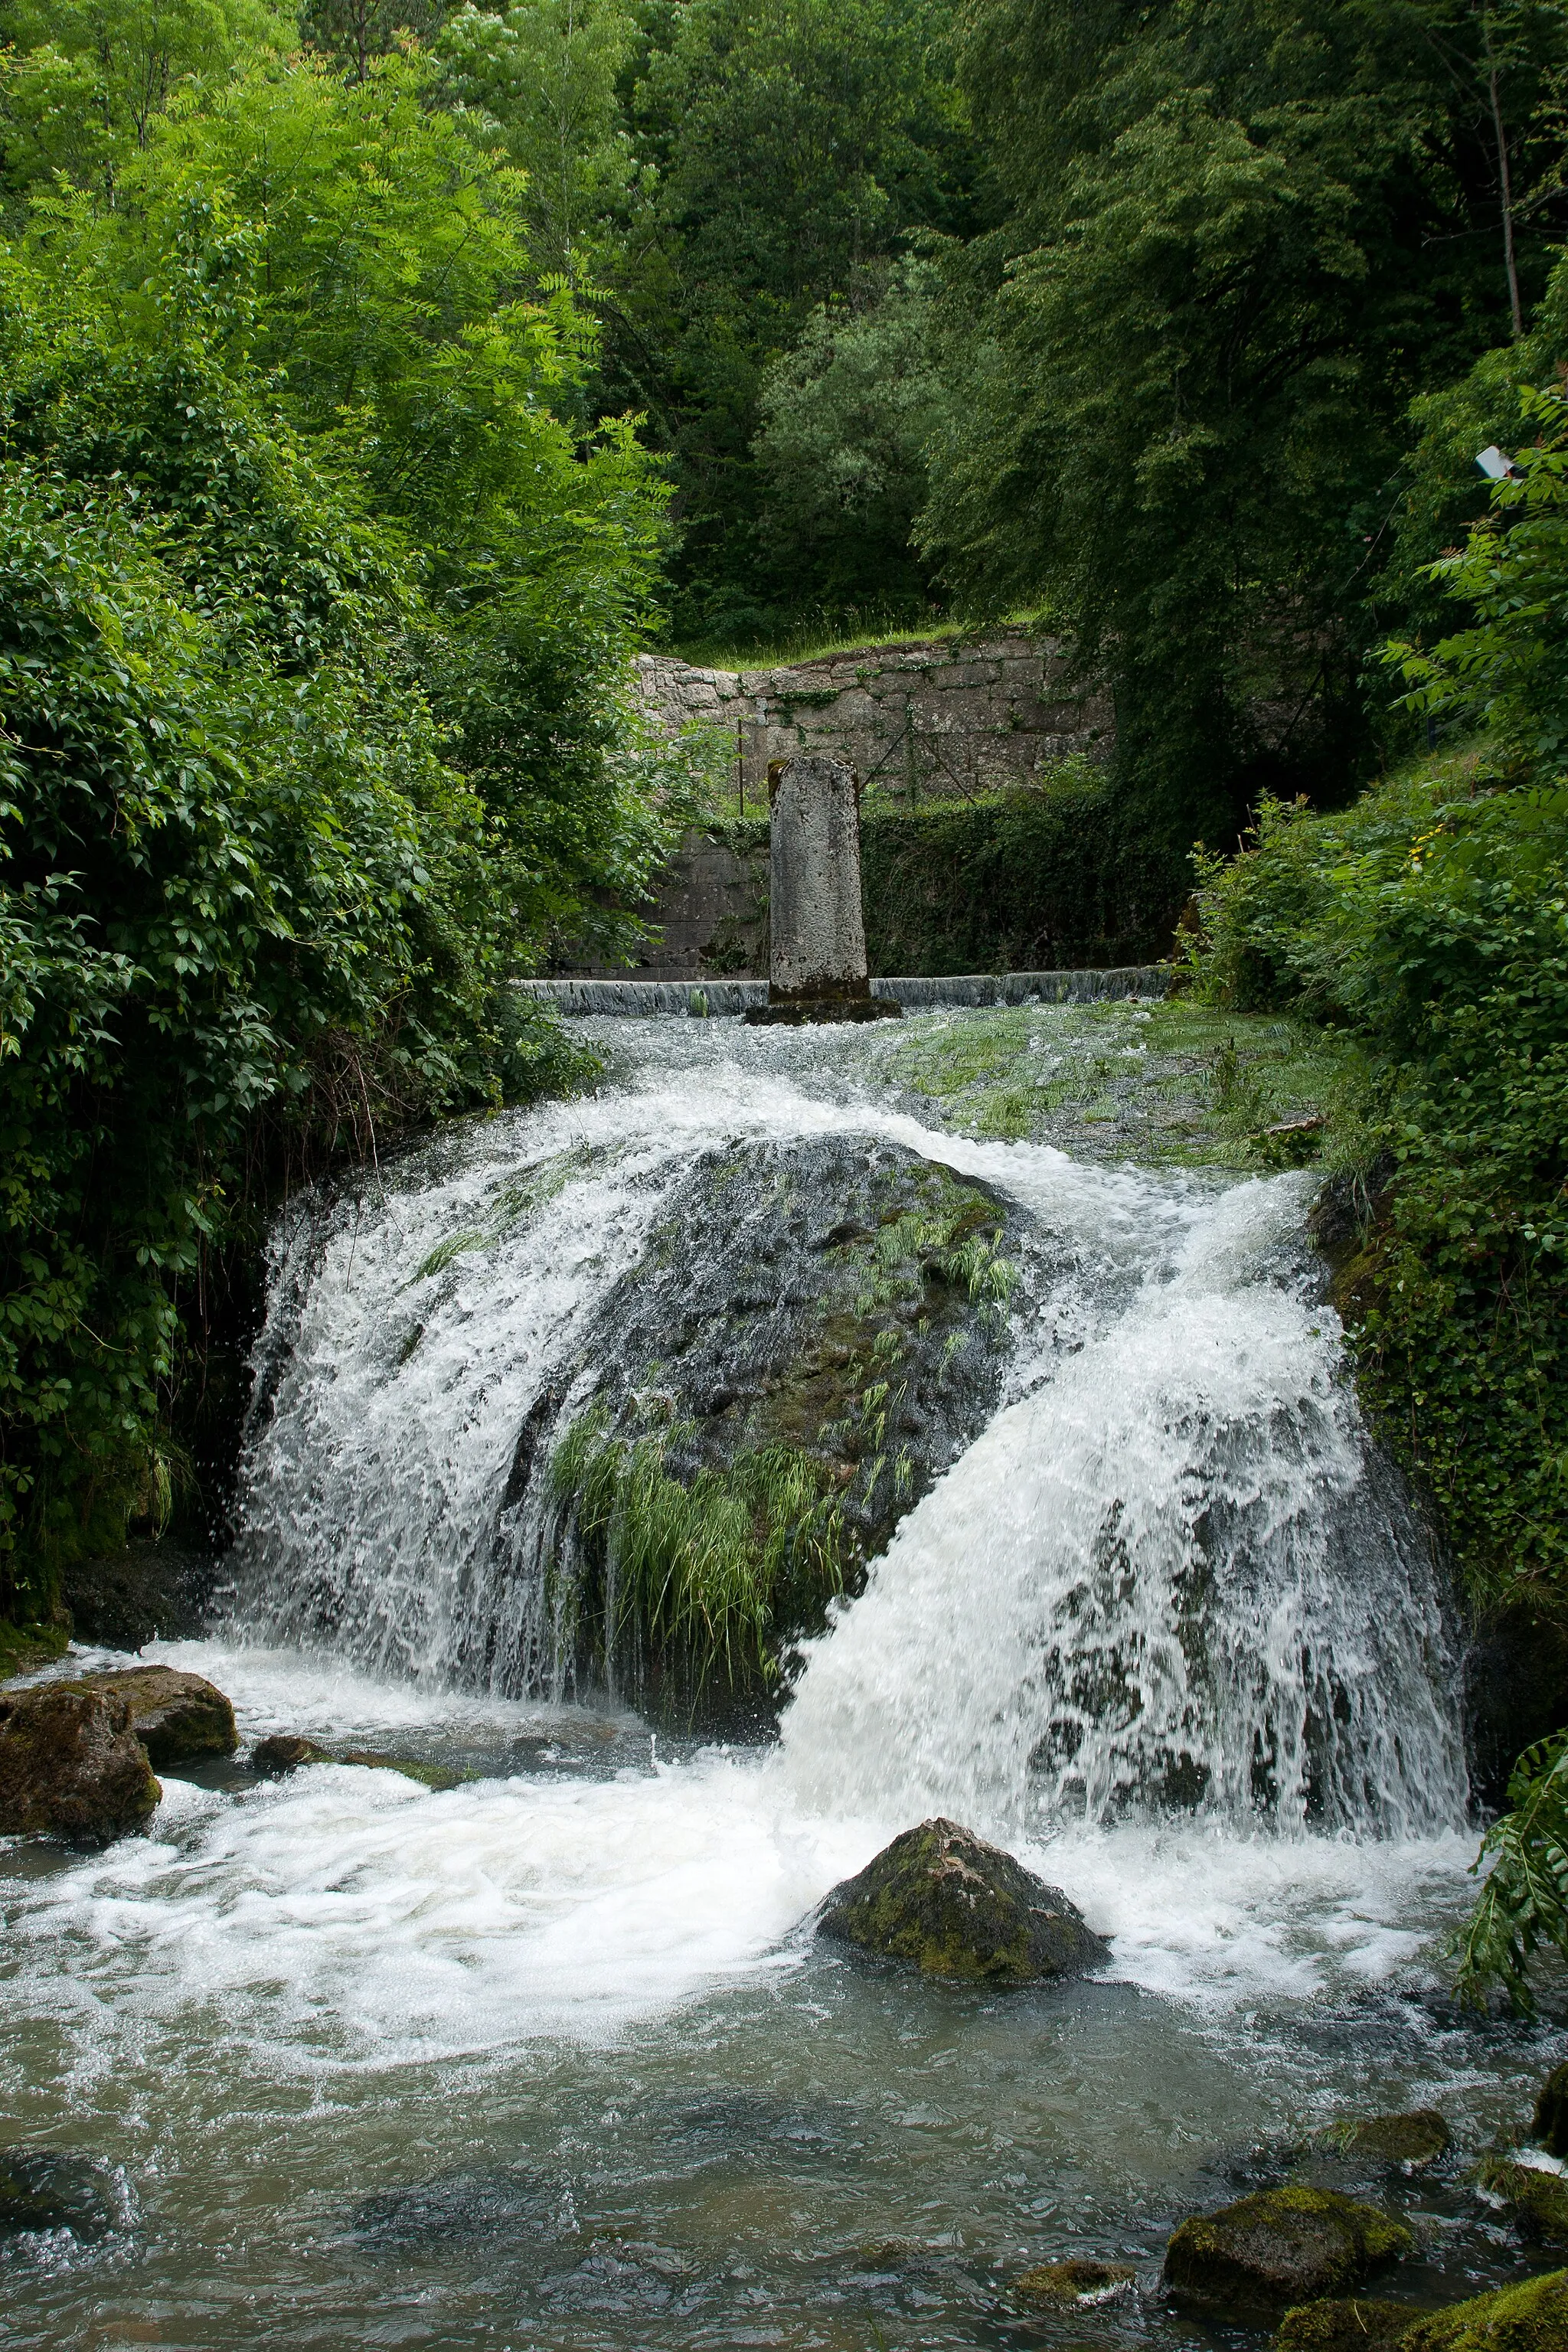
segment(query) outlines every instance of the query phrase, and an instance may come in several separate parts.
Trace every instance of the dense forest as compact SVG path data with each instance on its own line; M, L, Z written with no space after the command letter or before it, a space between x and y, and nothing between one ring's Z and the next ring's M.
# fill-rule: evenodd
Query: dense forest
M0 88L0 814L1 1614L37 1614L61 1557L109 1544L199 1472L204 1411L243 1320L264 1216L284 1185L446 1112L520 1099L570 1077L574 1049L506 991L566 936L614 951L698 788L629 692L638 644L744 653L790 637L1026 612L1059 629L1115 698L1118 821L1137 848L1199 857L1195 986L1355 1036L1368 1072L1347 1177L1373 1221L1347 1297L1369 1401L1443 1506L1479 1589L1552 1592L1564 1564L1564 805L1568 288L1568 10L1530 0L1205 0L1193 6L947 0L11 0ZM1489 487L1476 452L1518 452Z

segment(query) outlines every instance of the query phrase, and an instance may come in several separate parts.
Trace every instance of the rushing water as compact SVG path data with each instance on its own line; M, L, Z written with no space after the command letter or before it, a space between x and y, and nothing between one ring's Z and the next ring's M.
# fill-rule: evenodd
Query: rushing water
M1146 2292L1055 2323L1021 2314L1007 2282L1030 2262L1073 2251L1130 2257L1152 2289L1164 2235L1181 2212L1234 2193L1269 2147L1345 2108L1440 2103L1468 2147L1513 2120L1551 2052L1545 2031L1462 2021L1446 2003L1437 1941L1469 1892L1454 1653L1439 1581L1394 1483L1369 1456L1300 1232L1304 1180L1230 1182L1089 1166L1042 1147L973 1144L917 1126L878 1083L879 1041L672 1021L612 1031L620 1075L594 1099L471 1129L278 1236L227 1633L156 1653L208 1673L235 1696L247 1736L276 1727L456 1765L474 1776L444 1791L345 1764L258 1786L239 1764L171 1781L151 1833L88 1858L16 1843L6 1853L5 2078L15 2141L78 2148L121 2166L138 2218L96 2247L18 2241L6 2255L7 2342L531 2347L1196 2344L1205 2335ZM812 1646L776 1744L710 1748L660 1738L604 1694L572 1706L542 1588L518 1436L550 1382L569 1382L595 1313L700 1152L818 1132L896 1143L986 1180L1024 1212L1030 1238L1007 1392L992 1423L903 1523L866 1591ZM868 1970L811 1943L812 1906L894 1832L939 1808L1005 1838L1115 1940L1094 1982L995 1998ZM1454 2179L1392 2192L1426 2215L1418 2294L1508 2274L1517 2259L1493 2217Z

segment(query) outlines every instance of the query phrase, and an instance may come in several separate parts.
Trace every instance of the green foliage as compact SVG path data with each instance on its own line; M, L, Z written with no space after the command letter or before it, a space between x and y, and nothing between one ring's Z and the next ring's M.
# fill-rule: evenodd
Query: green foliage
M668 1474L666 1457L687 1433L678 1424L641 1435L612 1435L602 1416L589 1412L570 1429L552 1457L551 1481L577 1552L589 1565L598 1592L574 1591L568 1605L596 1618L604 1664L612 1675L627 1655L669 1678L696 1704L716 1676L731 1691L759 1678L765 1686L777 1677L777 1637L814 1613L841 1587L849 1544L837 1496L822 1463L786 1444L742 1449L721 1470L705 1465L685 1483Z
M653 0L640 11L647 43L635 72L629 113L640 173L621 259L609 273L605 378L613 398L644 409L678 480L683 541L674 564L673 615L679 634L755 638L805 606L827 611L844 553L757 533L762 476L752 447L764 373L821 305L864 284L866 271L892 258L913 231L960 229L969 218L974 164L953 76L950 0ZM910 559L895 548L893 588L903 597Z
M1367 577L1388 511L1412 394L1467 367L1509 320L1485 38L1500 12L1288 5L1268 16L1221 0L1184 11L1059 10L1040 0L971 11L964 66L977 125L1011 205L1006 224L952 261L948 393L922 538L961 597L1039 597L1114 680L1123 767L1172 824L1227 835L1260 782L1290 778L1341 793L1366 751ZM1564 60L1568 29L1555 10L1512 11L1504 100L1513 152L1516 240L1526 299L1541 293L1560 206L1556 142L1535 123Z
M930 262L910 259L886 277L868 303L839 298L814 310L792 348L770 363L759 392L755 453L764 478L761 528L773 560L813 582L825 604L850 610L879 600L885 609L920 611L929 599L929 583L910 544L912 525L927 494L925 451L935 429L943 394L931 331L939 276Z
M58 1561L115 1546L130 1514L156 1518L169 1423L230 1279L278 1187L446 1109L528 1096L582 1076L584 1059L504 984L542 957L558 926L614 941L681 811L653 804L670 766L626 714L624 674L657 549L660 496L626 427L595 437L552 412L572 406L588 339L566 297L527 304L518 180L430 107L431 68L397 57L349 84L309 61L268 70L155 121L118 168L114 195L64 189L37 203L24 256L0 254L0 694L5 716L0 789L0 1612L43 1608Z
M283 54L297 38L293 9L265 0L16 0L5 11L6 53L0 59L0 186L12 200L60 176L113 200L124 162L146 143L159 117L261 56Z
M1044 787L998 793L966 802L945 801L911 813L868 804L862 815L861 845L868 952L872 972L921 975L1114 965L1156 960L1165 953L1191 883L1182 860L1136 825L1111 777L1087 762L1064 762Z
M1491 1988L1501 1988L1517 2013L1534 2013L1530 1968L1540 1949L1553 1948L1568 1960L1568 1733L1536 1744L1520 1758L1509 1782L1507 1809L1487 1832L1474 1870L1491 1864L1472 1916L1456 1943L1458 1991L1463 2001L1480 2007Z
M613 257L608 221L631 197L637 167L618 100L617 80L637 43L637 26L627 0L522 0L498 11L467 5L447 20L435 45L444 96L503 145L509 159L526 174L526 210L531 254L536 269L590 285Z

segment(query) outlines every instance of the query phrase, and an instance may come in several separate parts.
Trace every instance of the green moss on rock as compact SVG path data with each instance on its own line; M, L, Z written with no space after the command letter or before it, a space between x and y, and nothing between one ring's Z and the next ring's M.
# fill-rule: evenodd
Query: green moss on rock
M1568 2181L1562 2175L1504 2158L1486 2158L1477 2171L1477 2183L1485 2193L1502 2201L1513 2224L1528 2242L1552 2246L1568 2246Z
M129 1701L121 1694L76 1689L58 1684L0 1694L0 1834L49 1834L100 1844L141 1825L158 1804L163 1791L133 1728Z
M1022 2274L1015 2283L1015 2294L1026 2303L1062 2306L1098 2303L1122 2291L1132 2284L1136 2274L1132 2267L1088 2258L1072 2258L1061 2262L1039 2265Z
M1427 2315L1420 2307L1401 2303L1350 2298L1328 2298L1290 2308L1284 2315L1276 2341L1279 2352L1376 2352L1376 2348L1400 2342L1414 2324Z
M1354 2292L1373 2272L1405 2254L1415 2245L1411 2230L1392 2215L1331 2190L1293 2186L1255 2193L1209 2217L1193 2217L1180 2225L1167 2249L1163 2274L1166 2286L1179 2301L1203 2308L1276 2308Z
M1082 1973L1104 1958L1109 1948L1085 1923L1074 1906L1002 1850L946 1820L933 1819L899 1836L859 1874L831 1890L821 1916L819 1932L874 1954L911 1962L928 1975L962 1980L1022 1984Z
M1394 2114L1346 2118L1333 2123L1315 2137L1315 2144L1349 2158L1363 2158L1374 2162L1421 2168L1438 2161L1451 2147L1451 2136L1444 2117L1435 2108Z
M1562 2352L1568 2344L1568 2271L1558 2270L1510 2288L1458 2304L1424 2317L1401 2338L1401 2352Z

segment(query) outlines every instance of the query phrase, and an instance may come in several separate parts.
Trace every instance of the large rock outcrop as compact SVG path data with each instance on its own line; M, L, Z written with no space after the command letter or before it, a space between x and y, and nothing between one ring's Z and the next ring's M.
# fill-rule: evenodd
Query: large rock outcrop
M207 1757L234 1754L239 1743L232 1703L213 1684L199 1675L160 1665L148 1665L76 1677L59 1687L123 1698L129 1705L132 1726L153 1766L163 1769Z
M1177 2301L1202 2310L1273 2310L1318 2299L1352 2294L1374 2272L1407 2253L1415 2243L1411 2231L1397 2218L1331 2190L1292 2186L1257 2192L1210 2216L1193 2217L1180 2225L1168 2245L1163 2270L1164 2284Z
M142 1824L163 1794L134 1727L131 1702L123 1692L53 1684L0 1693L0 1833L42 1833L100 1844Z
M1105 1959L1110 1946L1091 1930L1066 1895L1039 1879L1011 1855L950 1821L931 1820L898 1837L861 1872L831 1890L819 1917L819 1932L870 1953L910 1962L927 1975L994 1983L1024 1984L1081 1974Z

